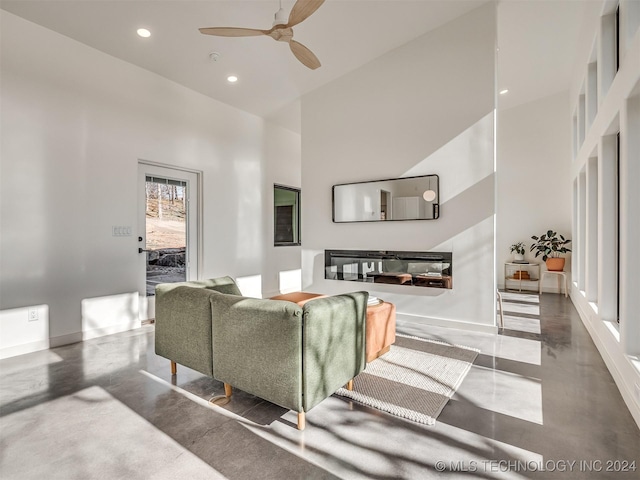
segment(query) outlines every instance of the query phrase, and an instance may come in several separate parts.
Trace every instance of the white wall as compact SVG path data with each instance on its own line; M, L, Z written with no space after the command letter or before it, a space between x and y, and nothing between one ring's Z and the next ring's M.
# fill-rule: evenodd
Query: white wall
M364 289L396 304L399 313L413 320L492 330L495 324L494 235L494 160L493 126L496 17L494 4L488 4L437 29L302 97L303 285L304 290L330 293ZM439 220L332 224L331 188L334 184L408 176L437 173L440 177L441 216ZM366 284L324 280L324 249L353 249L443 251L453 251L453 290L381 285Z
M256 117L194 92L165 79L2 11L1 122L2 131L1 164L0 310L42 305L48 307L48 334L53 345L82 339L82 301L137 292L140 266L137 241L137 166L140 159L201 171L203 180L203 251L201 278L221 276L270 278L276 274L262 269L280 270L279 257L263 264L265 239L264 210L265 189L272 180L269 166L278 165L278 169L299 169L299 136ZM112 225L133 226L133 236L112 237ZM0 323L4 337L6 321L15 327L15 321L3 315ZM295 260L286 257L284 268L296 267ZM31 345L46 339L30 339ZM16 334L16 342L25 340Z
M569 113L581 115L578 105L585 94L583 86L588 75L588 64L596 62L599 82L595 117L580 132L580 121L573 125L576 142L575 157L571 167L571 178L579 184L579 191L574 200L574 243L578 243L574 255L579 261L573 263L579 267L571 286L571 297L581 318L605 362L636 422L640 424L640 304L638 272L640 268L640 192L637 187L640 177L640 7L635 0L620 0L621 36L620 40L621 62L619 70L615 71L615 29L612 25L612 15L617 3L604 0L590 4L589 10L597 12L584 41L590 45L597 45L597 58L588 58L587 51L578 57L570 95ZM620 172L616 174L616 133L620 131ZM615 236L615 220L617 216L617 201L616 182L620 192L619 233ZM616 269L616 253L619 258L619 284ZM615 319L619 300L619 324Z
M569 91L505 110L498 110L497 127L497 194L496 267L499 288L504 288L504 262L512 260L509 246L522 240L526 246L526 259L543 263L541 269L546 270L542 257L535 258L535 253L528 251L532 242L531 236L543 234L550 228L571 239L571 202L572 180L570 171L571 143L570 118L567 113L569 106ZM558 292L556 279L545 276L544 291ZM537 289L538 285L533 283L522 288ZM570 263L568 255L565 270L570 271ZM516 286L510 282L511 289Z
M300 135L281 127L268 123L265 138L266 165L263 197L264 245L263 272L265 272L262 282L262 297L269 297L284 293L301 290L301 246L274 246L274 203L273 184L301 188ZM301 192L302 203L306 192Z

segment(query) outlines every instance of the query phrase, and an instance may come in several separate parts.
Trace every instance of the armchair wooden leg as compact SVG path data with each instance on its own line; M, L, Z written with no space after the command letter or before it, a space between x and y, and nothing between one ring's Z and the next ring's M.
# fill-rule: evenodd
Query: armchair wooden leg
M298 413L298 417L297 426L298 430L304 430L306 425L305 414L305 412L300 412Z
M172 375L176 375L177 370L177 366L176 362L172 361L171 362L171 373Z
M353 391L354 381L352 378L351 381L350 379L346 385L346 389L350 391Z
M231 401L232 391L232 385L225 383L223 383L225 395L219 395L212 397L208 402L213 405L222 406L227 405Z
M225 396L227 397L231 397L232 395L232 387L230 384L224 383Z

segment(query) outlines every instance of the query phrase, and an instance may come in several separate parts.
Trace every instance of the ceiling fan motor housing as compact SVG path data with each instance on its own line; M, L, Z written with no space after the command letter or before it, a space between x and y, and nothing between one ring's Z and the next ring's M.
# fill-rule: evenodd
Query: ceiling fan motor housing
M282 8L281 8L275 13L273 25L272 26L274 27L278 25L286 25L288 22L288 15L286 11Z

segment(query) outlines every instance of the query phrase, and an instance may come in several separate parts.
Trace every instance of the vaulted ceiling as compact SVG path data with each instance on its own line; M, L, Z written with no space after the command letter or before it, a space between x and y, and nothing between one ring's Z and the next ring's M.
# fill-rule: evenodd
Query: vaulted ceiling
M286 44L274 41L268 37L225 38L199 34L198 27L233 26L269 29L279 5L279 0L190 1L183 0L2 0L1 8L118 58L139 66L206 95L249 112L271 119L293 130L299 131L299 97L347 73L383 54L483 4L483 0L328 0L310 17L294 28L295 39L310 48L323 64L316 70L310 70L297 61ZM509 88L509 94L501 98L501 106L509 107L568 89L586 1L564 0L502 0L498 5L498 89ZM149 29L152 37L140 38L135 32L140 26ZM282 5L287 11L294 5L294 0L283 0ZM225 79L233 73L240 81L232 85ZM214 51L220 55L215 62L210 55Z

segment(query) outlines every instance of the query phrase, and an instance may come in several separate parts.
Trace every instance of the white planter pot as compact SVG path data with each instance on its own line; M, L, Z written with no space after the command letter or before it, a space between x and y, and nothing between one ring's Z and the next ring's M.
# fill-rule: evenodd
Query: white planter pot
M514 254L514 261L524 261L524 255L520 254Z

